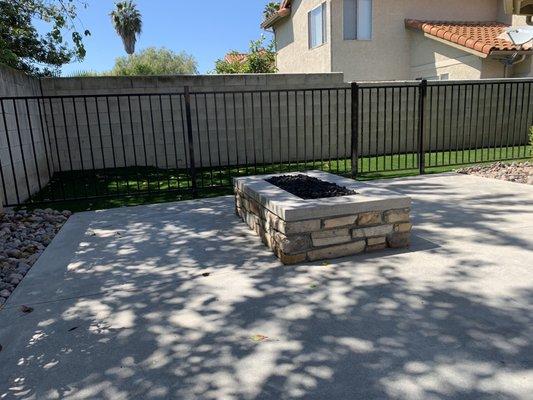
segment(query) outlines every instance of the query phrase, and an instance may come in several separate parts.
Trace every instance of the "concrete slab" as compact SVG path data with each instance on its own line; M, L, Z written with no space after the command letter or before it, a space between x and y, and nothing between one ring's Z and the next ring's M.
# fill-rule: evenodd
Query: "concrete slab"
M533 187L468 176L442 175L378 182L380 186L413 197L414 243L410 250L345 258L335 262L283 267L234 215L232 197L76 214L66 225L0 312L0 398L34 399L297 399L530 399L533 392ZM18 308L22 304L34 307L32 314L22 314Z

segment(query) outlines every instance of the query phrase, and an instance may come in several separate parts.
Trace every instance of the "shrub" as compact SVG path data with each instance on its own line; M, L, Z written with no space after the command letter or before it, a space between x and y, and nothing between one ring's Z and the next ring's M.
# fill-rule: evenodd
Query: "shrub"
M157 75L198 74L197 61L193 56L183 52L177 53L165 48L159 48L151 47L129 56L117 58L114 66L109 75L120 76Z
M262 35L260 39L255 41L250 41L249 53L245 55L243 59L236 57L231 57L231 55L235 55L240 53L234 51L230 52L228 57L216 61L215 68L215 73L220 74L267 73L273 73L277 72L276 63L276 54L274 50L274 42L270 42L265 48L264 43L266 38Z

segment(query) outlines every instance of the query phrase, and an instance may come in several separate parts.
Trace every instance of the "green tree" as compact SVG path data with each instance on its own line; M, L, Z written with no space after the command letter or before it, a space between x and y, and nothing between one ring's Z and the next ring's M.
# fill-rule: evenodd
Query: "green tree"
M136 4L129 0L117 2L115 6L116 7L110 14L113 25L117 33L122 39L126 53L130 55L134 53L136 41L142 30L142 20L141 15L137 8Z
M280 9L280 3L278 2L269 2L265 7L263 13L265 19L267 19L269 18Z
M250 42L249 52L242 60L237 57L229 57L229 59L220 59L215 62L215 73L220 74L258 73L273 73L277 72L276 63L276 55L273 42L272 41L265 47L264 45L266 38L262 35L260 39ZM233 51L228 54L233 55L238 54L237 52Z
M114 67L109 75L121 76L152 75L198 74L197 63L194 57L184 52L177 53L165 48L159 48L151 47L141 51L137 54L132 55L125 57L120 57L116 59Z
M61 66L74 60L80 61L85 57L86 53L83 43L83 36L91 35L87 29L80 33L76 26L77 10L79 6L87 7L85 3L81 3L74 0L0 0L0 62L14 68L38 75L55 75L59 74ZM40 24L40 29L45 33L40 33L35 26L36 22ZM70 40L65 39L64 33L70 33Z

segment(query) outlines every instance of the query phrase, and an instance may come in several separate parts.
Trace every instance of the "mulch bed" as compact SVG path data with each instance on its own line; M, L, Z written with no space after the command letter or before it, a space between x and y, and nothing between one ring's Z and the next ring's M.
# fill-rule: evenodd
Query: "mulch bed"
M303 199L315 199L336 197L352 195L356 194L356 192L340 186L336 184L320 180L316 178L301 174L296 175L286 175L273 177L266 180L268 182L290 193Z

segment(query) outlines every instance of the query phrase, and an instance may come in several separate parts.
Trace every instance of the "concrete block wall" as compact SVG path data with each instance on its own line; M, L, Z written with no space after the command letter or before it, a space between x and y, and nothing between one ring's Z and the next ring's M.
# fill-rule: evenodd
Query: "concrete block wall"
M467 149L472 148L526 145L528 141L528 128L533 122L533 107L529 106L533 100L532 93L533 83L521 83L509 85L493 83L485 85L445 87L429 86L425 104L425 150L430 152ZM360 119L359 154L363 156L418 152L418 87L402 88L366 88L362 85L360 105Z
M61 171L99 168L141 166L156 166L160 168L185 168L188 161L188 140L186 132L184 86L190 86L193 133L196 167L212 167L235 164L305 160L314 154L317 159L349 155L349 149L344 140L349 134L344 135L337 146L335 130L347 131L345 110L349 102L349 94L342 74L260 74L256 75L218 75L162 77L110 77L42 79L43 95L68 96L52 100L47 106L48 121L54 155L54 168ZM313 89L342 88L339 92ZM341 106L337 117L337 100ZM89 97L73 99L81 94ZM282 90L281 94L269 91ZM324 144L330 145L329 151Z
M4 97L0 102L0 185L2 194L0 200L4 204L16 204L24 201L37 192L47 184L53 173L53 169L47 158L49 153L49 144L47 140L45 117L42 106L42 102L37 99L20 100L4 99L7 97L40 96L41 92L39 79L27 75L19 71L0 65L0 97Z
M153 77L44 78L40 80L0 66L0 96L30 96L34 98L1 101L0 136L0 153L2 200L5 204L16 204L24 201L47 183L54 172L138 166L152 166L162 168L184 168L189 164L188 141L186 127L184 86L190 86L192 125L196 166L201 167L321 160L349 158L351 146L350 90L341 73L317 74L228 75ZM426 104L427 113L426 128L426 150L444 150L457 145L464 129L476 118L473 128L476 133L463 146L473 147L481 143L499 145L504 133L510 144L524 144L527 140L527 126L532 123L531 83L526 83L509 93L509 85L500 85L501 92L453 88L439 93L430 90ZM362 134L360 138L360 156L418 151L418 108L416 99L418 88L381 90L378 103L378 91L363 90L360 115Z

